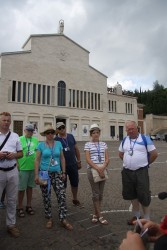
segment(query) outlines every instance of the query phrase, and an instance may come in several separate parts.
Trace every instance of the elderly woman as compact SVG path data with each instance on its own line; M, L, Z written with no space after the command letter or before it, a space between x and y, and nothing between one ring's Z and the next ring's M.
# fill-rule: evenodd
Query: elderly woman
M46 137L46 141L38 143L35 164L35 182L40 185L40 188L42 193L43 201L45 212L45 216L47 220L46 228L52 228L53 225L51 207L51 185L56 194L59 208L59 218L61 225L66 229L71 230L74 228L65 220L67 211L66 206L66 195L64 185L64 181L66 177L65 170L65 162L62 145L59 141L54 141L54 136L56 132L51 125L45 127L44 131L39 134ZM46 179L46 182L41 179L43 175Z
M105 174L109 161L108 151L107 144L104 142L99 141L100 133L100 129L98 125L97 124L93 124L90 128L90 133L91 141L86 143L84 149L86 158L87 166L87 173L88 177L92 190L92 197L94 208L94 214L92 219L92 223L97 223L98 221L102 224L104 225L108 224L108 221L102 217L101 212L101 205L103 197L103 192L105 184ZM96 182L94 178L93 177L92 170L96 170L97 173L99 177L100 181Z

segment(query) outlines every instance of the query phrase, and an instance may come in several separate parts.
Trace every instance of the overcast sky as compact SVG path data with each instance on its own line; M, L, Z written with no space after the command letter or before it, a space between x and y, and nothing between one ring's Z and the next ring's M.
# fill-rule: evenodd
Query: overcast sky
M0 14L1 18L0 27L0 53L5 52L12 52L22 50L22 46L28 37L32 34L48 34L57 33L59 21L64 19L64 34L89 51L89 64L104 74L108 76L108 86L113 86L118 82L127 90L133 90L137 89L148 90L153 88L153 84L157 79L161 85L167 86L167 0L6 0L0 2Z

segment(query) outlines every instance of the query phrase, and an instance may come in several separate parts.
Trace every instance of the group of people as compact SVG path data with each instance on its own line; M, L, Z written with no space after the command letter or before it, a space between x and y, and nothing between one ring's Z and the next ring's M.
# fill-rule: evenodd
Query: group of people
M16 226L16 204L18 199L17 210L17 215L22 218L25 217L25 212L30 215L34 215L35 212L32 206L32 191L36 184L40 185L43 201L45 217L47 221L46 228L52 228L53 222L51 204L51 188L52 186L57 198L60 224L67 230L72 230L73 226L67 221L66 216L67 212L66 199L67 176L69 177L73 199L72 200L73 205L83 207L78 198L78 192L79 176L78 171L81 167L81 159L79 150L77 144L73 135L66 132L66 125L62 122L58 122L55 129L50 125L46 126L40 134L45 137L44 141L39 143L36 137L33 136L34 128L32 124L25 125L24 135L20 137L9 129L11 122L11 115L7 112L2 112L0 115L0 196L5 192L7 203L6 212L7 214L6 219L7 231L13 236L17 237L21 234ZM122 195L125 200L130 200L132 204L134 216L127 223L132 226L138 218L141 218L140 205L143 210L144 223L146 226L150 218L149 207L151 200L148 169L150 164L156 159L158 155L155 147L149 136L140 135L137 125L133 120L126 123L126 129L127 135L120 144L119 149L119 157L123 160L122 179ZM107 226L108 222L102 215L101 210L105 182L108 177L106 169L109 163L109 157L107 143L100 141L100 136L101 130L97 124L92 124L90 128L90 141L85 144L84 148L87 165L87 175L91 187L94 212L92 219L92 223L100 223ZM137 236L129 232L120 247L120 250L133 249L127 247ZM23 200L25 192L27 197L26 209L23 208ZM46 182L40 182L44 175Z
M46 227L51 229L53 225L51 207L51 185L57 197L59 212L59 219L61 224L65 229L72 230L73 228L71 224L66 219L67 208L66 205L66 197L67 175L68 175L71 185L71 189L73 198L72 202L74 206L83 206L78 199L78 188L79 178L78 171L81 167L81 162L80 153L74 137L70 134L66 133L66 128L64 123L60 122L56 124L56 129L49 125L45 127L43 132L40 132L41 136L45 136L45 140L39 143L36 137L33 136L34 128L33 124L26 124L24 131L24 135L19 137L16 133L10 131L11 119L10 113L6 112L2 112L0 115L0 186L1 208L5 208L4 199L4 195L6 198L6 220L7 230L12 236L17 237L20 235L20 231L16 226L16 211L18 217L23 218L25 217L25 212L30 215L34 215L35 212L32 206L32 197L33 189L37 183L40 185L43 200L45 216L47 220ZM39 174L47 171L48 175L47 185L41 184ZM23 200L26 192L26 208L23 207Z

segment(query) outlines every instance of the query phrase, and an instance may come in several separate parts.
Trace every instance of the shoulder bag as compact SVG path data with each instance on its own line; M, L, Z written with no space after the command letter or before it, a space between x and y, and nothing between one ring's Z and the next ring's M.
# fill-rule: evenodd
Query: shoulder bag
M106 168L104 171L104 173L105 177L103 178L100 177L98 171L96 169L92 168L91 167L92 176L93 174L93 179L95 183L97 182L104 181L108 179L108 173ZM104 164L96 164L100 169L103 165Z

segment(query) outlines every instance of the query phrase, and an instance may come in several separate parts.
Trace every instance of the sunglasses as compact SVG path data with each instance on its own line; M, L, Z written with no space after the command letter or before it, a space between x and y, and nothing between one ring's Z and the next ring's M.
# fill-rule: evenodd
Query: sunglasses
M58 128L58 130L65 129L65 126L62 126Z
M53 134L56 132L54 131L46 131L45 133L46 135Z

